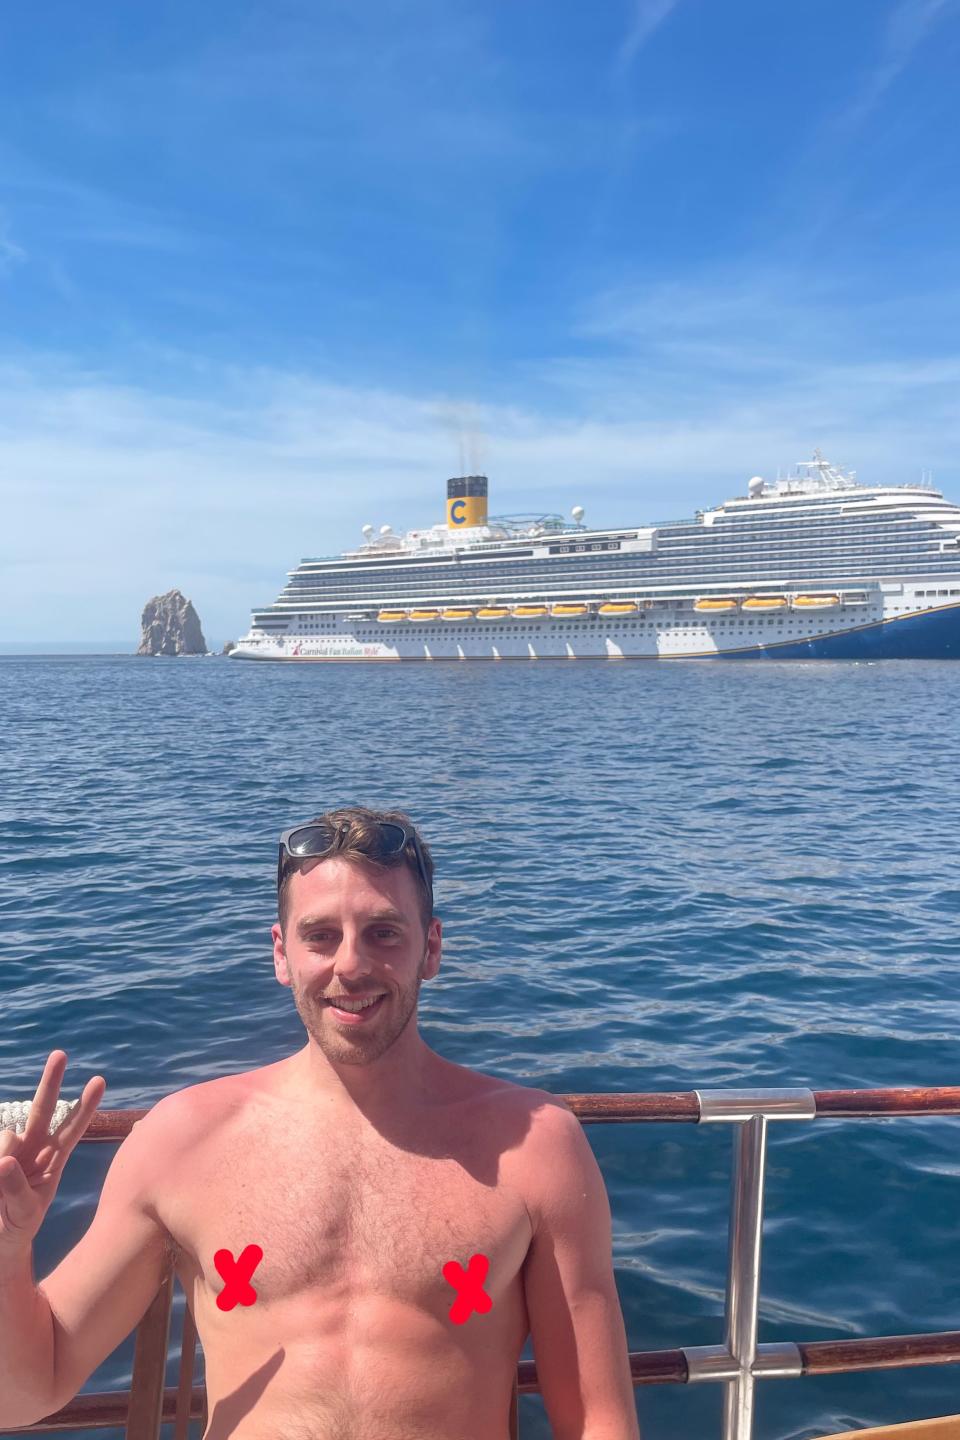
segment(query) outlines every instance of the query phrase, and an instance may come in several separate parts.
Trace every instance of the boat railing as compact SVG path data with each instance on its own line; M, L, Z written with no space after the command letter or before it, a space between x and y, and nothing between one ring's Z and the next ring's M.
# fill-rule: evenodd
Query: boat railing
M752 1440L757 1384L773 1379L960 1363L960 1331L836 1340L759 1343L758 1334L764 1193L768 1131L771 1123L960 1115L960 1087L815 1091L804 1088L738 1090L702 1089L687 1092L559 1094L582 1124L677 1123L732 1126L731 1189L723 1344L628 1352L633 1386L716 1382L724 1387L722 1440ZM190 1311L185 1306L178 1387L165 1387L174 1280L173 1260L169 1261L159 1290L138 1325L130 1391L79 1395L55 1414L8 1434L32 1434L123 1426L128 1440L159 1440L161 1425L174 1424L173 1440L189 1440L191 1422L199 1420L201 1437L208 1425L206 1386L193 1385L197 1334ZM121 1141L147 1110L97 1111L80 1143ZM509 1420L510 1440L519 1440L518 1395L540 1393L535 1361L520 1361L515 1378Z

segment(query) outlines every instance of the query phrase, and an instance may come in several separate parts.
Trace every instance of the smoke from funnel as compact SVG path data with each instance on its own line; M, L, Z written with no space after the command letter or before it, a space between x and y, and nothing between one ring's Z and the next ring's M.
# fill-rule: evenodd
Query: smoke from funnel
M481 413L478 407L468 402L449 403L440 407L441 418L446 427L455 434L458 448L459 468L461 474L476 473L485 471L488 450L487 439L481 423Z

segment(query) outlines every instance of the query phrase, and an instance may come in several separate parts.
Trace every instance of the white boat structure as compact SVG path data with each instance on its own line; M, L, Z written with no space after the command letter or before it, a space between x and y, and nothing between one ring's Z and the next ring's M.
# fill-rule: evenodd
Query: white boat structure
M479 474L447 481L447 522L395 536L390 526L363 526L364 543L336 557L303 559L274 603L253 612L249 631L230 653L233 659L304 662L335 661L744 658L805 659L960 658L960 508L929 485L867 486L815 453L785 480L750 479L746 493L682 521L591 531L578 505L567 523L559 515L487 516L488 478Z

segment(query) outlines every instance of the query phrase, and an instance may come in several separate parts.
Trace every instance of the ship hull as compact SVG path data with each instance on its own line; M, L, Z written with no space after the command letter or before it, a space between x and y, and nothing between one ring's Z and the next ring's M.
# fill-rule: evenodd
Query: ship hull
M596 635L571 634L565 638L557 624L545 625L530 638L480 632L481 621L454 637L420 642L414 634L373 644L346 635L329 640L292 640L281 646L273 643L241 644L229 654L231 659L293 663L513 660L673 660L740 659L812 660L960 659L960 605L955 604L891 618L865 619L865 623L841 625L830 630L818 629L811 616L811 633L804 637L778 638L783 626L773 617L748 640L714 636L708 624L689 624L682 635L673 630L643 635L611 625Z
M897 659L960 659L960 606L951 606L919 615L900 617L805 640L759 647L753 653L762 658L785 659L868 660ZM745 658L752 652L741 652L736 658ZM725 653L721 658L735 658Z

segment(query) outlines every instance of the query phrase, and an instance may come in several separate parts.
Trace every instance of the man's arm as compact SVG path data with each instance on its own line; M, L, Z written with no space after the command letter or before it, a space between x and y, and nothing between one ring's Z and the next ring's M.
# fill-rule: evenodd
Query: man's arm
M54 1388L54 1339L52 1315L34 1280L33 1245L29 1242L18 1253L8 1248L0 1254L0 1429L17 1428L34 1424L50 1411L44 1407Z
M536 1230L522 1270L538 1381L555 1440L640 1440L626 1333L613 1271L611 1213L603 1177L579 1120L561 1101L539 1110L531 1137L527 1204Z
M158 1175L169 1162L183 1125L178 1118L186 1113L180 1091L161 1099L131 1130L113 1156L90 1228L38 1288L52 1311L55 1343L53 1412L70 1402L96 1370L136 1328L159 1289L166 1267L173 1257L170 1238L160 1223L152 1204Z

